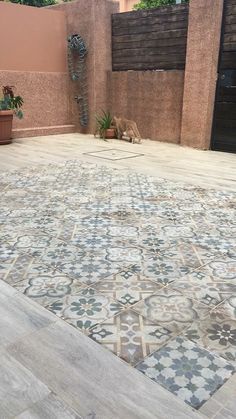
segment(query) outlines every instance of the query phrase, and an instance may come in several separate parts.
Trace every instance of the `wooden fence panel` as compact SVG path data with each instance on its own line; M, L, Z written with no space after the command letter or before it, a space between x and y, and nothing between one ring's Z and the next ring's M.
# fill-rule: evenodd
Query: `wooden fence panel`
M187 39L188 19L189 6L186 4L155 8L154 9L114 14L112 17L112 51L113 71L139 70L172 69L185 69ZM235 23L230 21L230 25Z
M221 69L231 69L229 68L235 69L236 57L236 0L229 0L226 2L225 15L224 38L223 41L223 48L221 60Z

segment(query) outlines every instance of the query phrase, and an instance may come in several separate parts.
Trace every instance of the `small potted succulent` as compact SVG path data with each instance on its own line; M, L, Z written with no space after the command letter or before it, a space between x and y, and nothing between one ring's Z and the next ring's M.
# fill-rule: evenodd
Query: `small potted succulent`
M21 96L15 96L13 91L14 87L12 86L3 86L2 89L3 96L0 100L0 145L7 144L11 143L12 123L13 119L13 115L16 115L20 119L24 116L21 108L23 104L23 100Z
M110 113L111 112L102 111L101 115L97 115L96 118L96 125L97 123L95 135L99 134L100 138L105 139L111 139L115 138L115 134L116 132L115 127L112 126L113 119Z

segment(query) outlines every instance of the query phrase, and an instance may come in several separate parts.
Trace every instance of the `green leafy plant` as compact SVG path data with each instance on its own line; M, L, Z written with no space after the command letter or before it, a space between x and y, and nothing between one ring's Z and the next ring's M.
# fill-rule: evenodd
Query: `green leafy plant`
M97 125L96 132L98 132L101 138L105 139L106 130L111 128L112 124L112 119L113 119L110 112L107 112L103 110L101 115L96 115L96 123Z
M24 102L22 97L20 96L15 96L13 91L14 87L15 86L3 86L2 88L3 98L0 98L0 110L12 110L16 116L20 119L24 118L23 117L23 112L22 112L21 108Z
M31 6L38 7L43 7L55 4L57 3L56 0L10 0L10 2L19 4Z
M168 5L172 5L176 4L176 0L141 0L139 3L134 6L134 9L137 10L148 9L155 8ZM188 0L182 0L182 3L187 3L190 1Z

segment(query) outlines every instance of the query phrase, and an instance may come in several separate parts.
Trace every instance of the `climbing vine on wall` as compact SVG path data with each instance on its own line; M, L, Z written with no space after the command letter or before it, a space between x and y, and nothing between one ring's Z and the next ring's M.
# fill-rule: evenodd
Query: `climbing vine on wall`
M134 6L134 9L138 10L145 9L156 8L161 6L172 5L176 4L176 0L140 0L140 2ZM187 3L190 1L188 0L182 0L181 3Z
M77 34L75 34L68 37L68 65L70 77L73 82L78 82L79 94L75 98L79 106L80 112L80 124L84 127L88 125L89 115L88 109L87 74L86 62L87 50L85 43L81 36Z

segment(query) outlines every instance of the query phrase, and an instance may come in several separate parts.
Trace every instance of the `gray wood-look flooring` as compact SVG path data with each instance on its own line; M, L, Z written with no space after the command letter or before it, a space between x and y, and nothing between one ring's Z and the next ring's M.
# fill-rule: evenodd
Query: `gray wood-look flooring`
M4 346L5 347L10 344L15 342L18 339L43 327L45 327L56 320L54 315L49 312L42 310L40 306L31 304L31 300L26 300L22 295L18 294L8 296L1 293L2 287L4 292L5 285L3 287L1 281L0 296L0 348Z
M120 169L129 168L152 176L161 177L175 181L186 182L206 187L210 187L224 189L236 190L236 155L234 154L210 151L203 151L171 144L158 142L147 140L143 140L142 144L131 144L125 141L111 140L107 143L99 139L95 139L90 135L74 134L56 135L15 140L14 143L0 148L0 171L10 170L14 170L23 166L59 162L68 159L77 159L94 162L100 165L106 165ZM105 160L84 154L90 152L114 148L142 154L140 157L115 161Z
M0 356L1 360L0 365L0 419L6 419L11 418L25 410L29 406L42 399L50 393L48 387L39 380L26 368L15 359L10 356L8 352L4 350L0 350Z
M70 408L56 396L52 392L43 399L39 401L34 404L28 409L19 415L17 415L16 419L42 419L40 418L47 419L82 419L82 417L78 415L75 411Z

